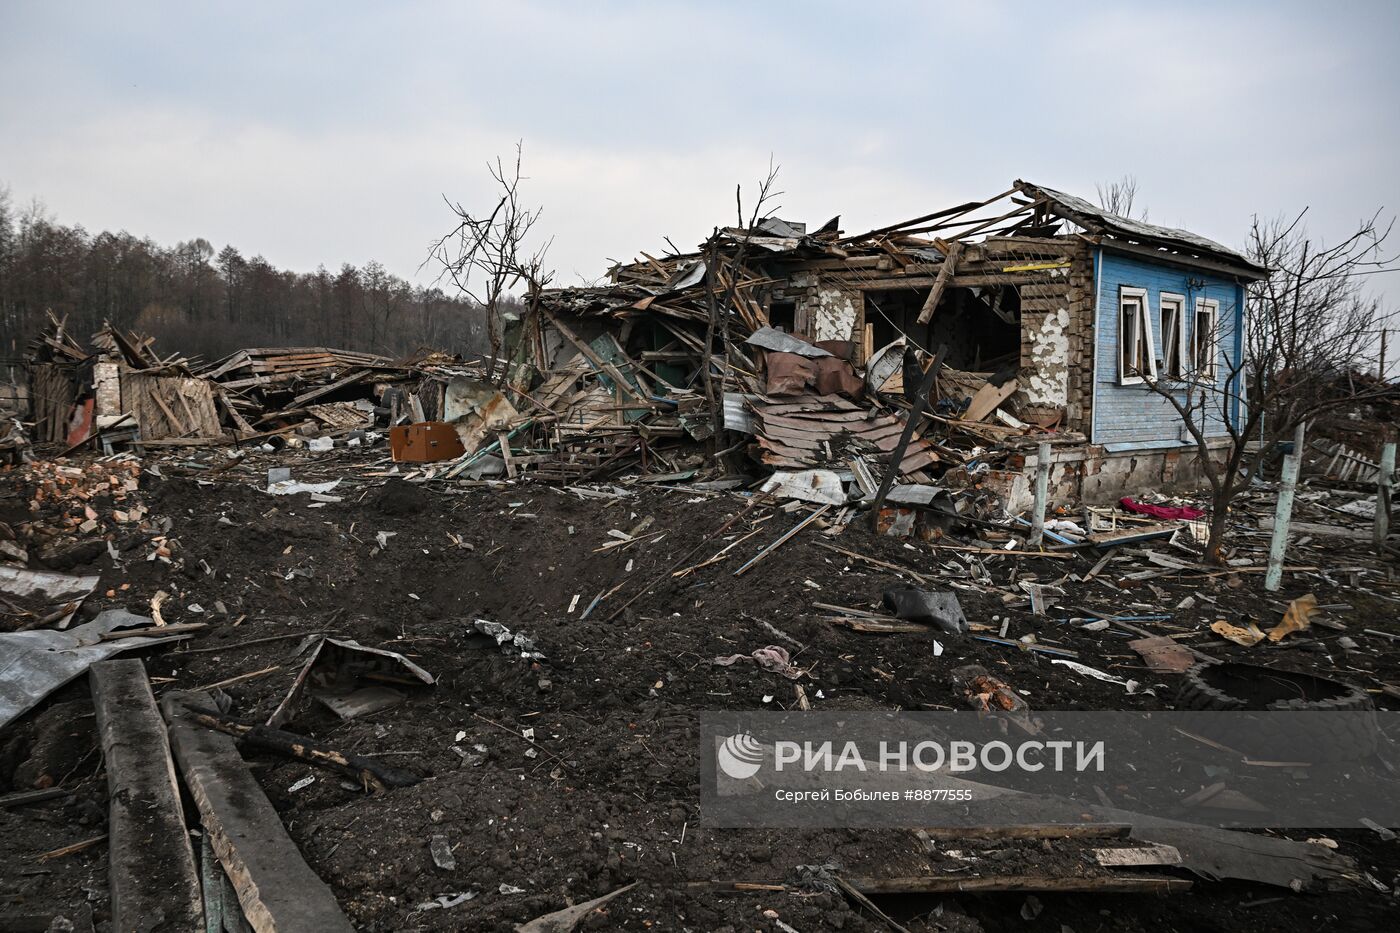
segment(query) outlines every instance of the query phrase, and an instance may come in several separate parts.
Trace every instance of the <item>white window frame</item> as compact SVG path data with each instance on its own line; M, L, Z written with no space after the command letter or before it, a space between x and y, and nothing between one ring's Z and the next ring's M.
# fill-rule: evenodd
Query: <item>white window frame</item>
M1147 377L1155 380L1157 375L1155 344L1152 325L1152 315L1147 289L1122 286L1119 290L1118 323L1118 364L1120 385L1142 384ZM1127 365L1127 353L1130 339L1132 343L1135 357L1139 356L1136 349L1143 346L1144 350L1140 355L1146 362L1148 372L1145 376ZM1124 328L1125 311L1130 302L1136 303L1137 310L1132 327Z
M1161 322L1162 371L1164 380L1180 381L1186 378L1188 367L1185 314L1188 301L1184 294L1161 291L1159 295L1158 317ZM1174 325L1170 330L1167 326L1166 317L1169 305L1175 307ZM1170 363L1169 344L1175 342L1176 360L1177 364L1174 370Z
M1217 299L1197 298L1195 302L1190 345L1191 354L1190 359L1192 376L1200 381L1213 383L1218 379L1219 361L1219 329L1220 325L1219 312L1220 303ZM1210 326L1205 336L1209 341L1209 364L1203 368L1199 364L1201 357L1201 329L1199 325L1202 315L1209 315Z

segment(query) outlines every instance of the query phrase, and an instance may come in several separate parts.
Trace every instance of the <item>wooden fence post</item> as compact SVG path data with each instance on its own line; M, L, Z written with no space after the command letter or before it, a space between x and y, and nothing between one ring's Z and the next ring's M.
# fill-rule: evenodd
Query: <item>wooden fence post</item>
M1051 445L1047 442L1040 442L1037 451L1037 465L1034 492L1034 500L1031 530L1027 546L1036 547L1041 545L1044 533L1044 524L1047 505L1048 484Z

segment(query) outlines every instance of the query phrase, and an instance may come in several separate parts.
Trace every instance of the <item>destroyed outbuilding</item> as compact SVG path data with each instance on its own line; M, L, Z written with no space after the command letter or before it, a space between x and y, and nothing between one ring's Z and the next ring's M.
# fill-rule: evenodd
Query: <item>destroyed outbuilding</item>
M904 481L991 489L1013 513L1027 507L1037 444L1051 441L1051 501L1108 502L1129 491L1187 485L1199 478L1195 447L1173 405L1146 382L1224 381L1239 370L1245 287L1268 273L1245 256L1196 234L1116 216L1068 194L1019 180L996 198L959 205L854 236L842 236L838 217L809 233L805 225L768 217L749 228L723 228L694 253L644 258L610 269L608 285L548 290L539 295L538 327L525 329L526 354L538 373L530 416L537 447L551 451L533 464L553 478L587 475L628 455L656 472L685 469L692 461L653 457L677 438L707 441L722 431L735 432L721 452L746 449L762 464L779 470L837 469L862 486L871 467L877 483L898 440L912 387L940 346L946 348L929 405L899 466ZM1226 443L1225 425L1207 420L1206 435Z

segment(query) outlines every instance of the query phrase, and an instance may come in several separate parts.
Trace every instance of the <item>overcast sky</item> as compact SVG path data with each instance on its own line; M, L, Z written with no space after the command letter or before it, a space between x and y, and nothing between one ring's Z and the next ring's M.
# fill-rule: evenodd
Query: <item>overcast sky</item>
M299 271L377 260L412 280L431 240L451 225L440 195L483 206L492 196L484 163L523 139L528 200L543 206L553 265L564 283L601 274L608 260L666 248L663 235L690 249L715 224L733 221L735 183L753 186L773 157L781 166L782 216L817 224L839 212L849 233L999 192L1018 177L1094 198L1094 183L1133 174L1153 220L1241 246L1252 215L1311 209L1311 230L1334 239L1376 208L1399 209L1400 2L1141 3L665 3L261 3L3 2L0 7L0 178L18 203L39 196L60 221L132 232L168 244L198 236ZM1400 299L1399 273L1372 279Z

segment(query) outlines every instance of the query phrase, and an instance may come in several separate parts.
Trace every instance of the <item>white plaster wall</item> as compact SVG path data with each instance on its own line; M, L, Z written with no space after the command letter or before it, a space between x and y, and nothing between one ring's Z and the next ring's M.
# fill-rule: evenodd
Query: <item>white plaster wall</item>
M1031 334L1031 358L1027 363L1030 373L1022 387L1030 404L1063 407L1068 401L1068 362L1070 353L1068 332L1070 323L1070 314L1066 306L1043 315L1040 329Z
M818 287L814 333L816 341L835 340L852 340L854 327L857 319L857 309L852 293L832 287Z

